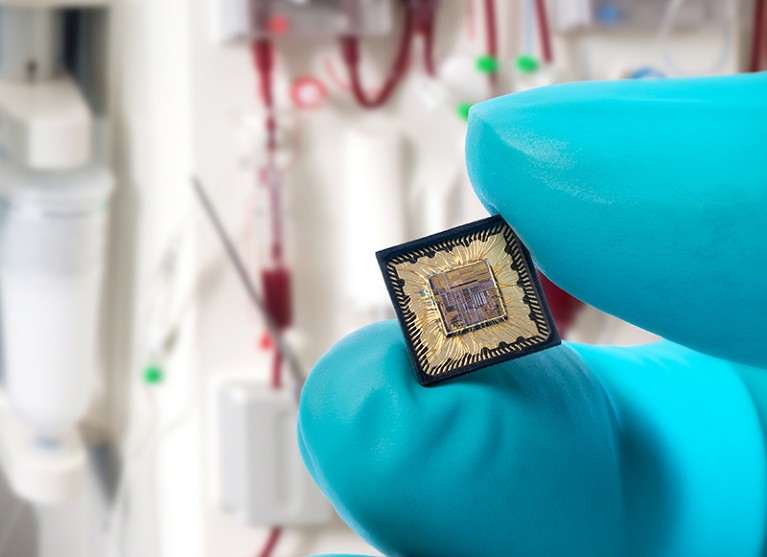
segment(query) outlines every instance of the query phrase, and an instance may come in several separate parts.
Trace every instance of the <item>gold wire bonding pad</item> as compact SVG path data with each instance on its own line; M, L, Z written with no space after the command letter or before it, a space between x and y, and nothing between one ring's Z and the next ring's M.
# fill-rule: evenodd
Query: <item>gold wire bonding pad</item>
M529 254L516 235L500 216L496 216L378 252L377 256L415 367L417 378L423 386L560 344L560 339L544 297Z

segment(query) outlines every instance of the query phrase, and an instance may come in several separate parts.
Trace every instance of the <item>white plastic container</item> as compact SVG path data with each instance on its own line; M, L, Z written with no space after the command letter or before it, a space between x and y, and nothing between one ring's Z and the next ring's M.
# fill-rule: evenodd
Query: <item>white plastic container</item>
M13 409L41 436L55 439L76 424L87 410L96 371L99 335L98 321L104 265L108 200L113 186L110 174L103 168L92 166L75 171L50 173L30 172L11 164L0 164L0 195L2 199L0 238L0 289L6 390Z
M402 133L398 130L372 120L349 130L344 140L345 153L341 170L343 201L344 256L348 264L343 271L346 281L345 290L350 308L356 311L367 311L390 307L390 301L375 256L376 251L404 242L406 238L404 171L406 160Z
M301 459L296 437L297 408L291 393L286 390L275 390L247 379L223 380L214 387L216 395L217 475L218 498L222 507L249 526L309 526L327 523L332 517L331 507L309 475Z

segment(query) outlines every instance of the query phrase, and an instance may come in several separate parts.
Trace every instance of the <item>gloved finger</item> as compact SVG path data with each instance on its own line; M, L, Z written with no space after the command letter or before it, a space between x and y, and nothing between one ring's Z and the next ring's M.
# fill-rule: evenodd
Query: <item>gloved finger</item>
M676 556L718 557L724 555L763 556L766 524L767 459L763 424L767 424L767 383L764 370L740 365L708 356L663 340L647 346L621 347L570 345L601 382L612 402L620 429L623 495L627 514L630 555L651 557Z
M488 368L435 387L423 388L416 383L400 330L394 321L369 326L338 343L317 365L306 382L299 413L299 445L310 473L345 521L383 554L393 556L534 556L613 557L617 555L718 557L722 555L757 556L764 536L766 459L760 424L749 394L731 364L666 342L632 349L563 346Z
M547 276L562 288L586 302L648 330L702 352L766 368L767 294L764 284L767 259L767 73L713 78L576 83L541 88L495 99L475 106L470 113L467 147L468 169L479 198L493 211L499 212L522 237Z
M613 556L623 554L619 546L622 516L615 426L607 399L594 377L570 348L560 347L474 373L434 388L423 388L416 382L401 333L395 321L372 325L339 342L316 366L305 385L299 412L299 441L307 468L344 520L372 545L388 556L569 555Z

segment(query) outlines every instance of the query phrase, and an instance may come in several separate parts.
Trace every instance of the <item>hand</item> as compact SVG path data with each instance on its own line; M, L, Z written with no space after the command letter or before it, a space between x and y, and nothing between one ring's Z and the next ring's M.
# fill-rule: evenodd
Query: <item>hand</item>
M416 384L400 330L393 321L372 325L342 340L319 361L306 383L299 414L299 444L311 474L347 523L384 554L392 556L587 556L756 557L763 555L767 514L767 460L763 427L767 422L767 315L767 73L723 78L570 84L540 89L488 101L472 110L467 141L468 168L479 196L491 212L499 212L517 230L548 277L582 300L672 340L633 348L568 345L497 365L427 390Z

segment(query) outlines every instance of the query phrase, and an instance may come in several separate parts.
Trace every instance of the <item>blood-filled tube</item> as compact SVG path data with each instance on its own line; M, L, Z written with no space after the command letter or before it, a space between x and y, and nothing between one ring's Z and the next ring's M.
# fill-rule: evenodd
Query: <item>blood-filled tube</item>
M547 63L551 63L553 60L553 52L549 27L548 17L545 0L535 0L536 16L540 41L541 53L543 60Z
M254 64L259 80L259 94L266 110L264 129L266 136L265 146L266 160L257 177L258 187L264 201L264 215L267 223L260 231L260 242L264 246L260 275L262 292L265 308L276 327L282 331L288 328L292 322L291 274L285 263L284 244L284 231L282 193L282 177L276 161L277 139L277 129L273 93L273 72L274 56L272 44L268 39L258 39L253 42L251 50ZM272 386L276 389L281 388L282 357L275 348L272 364L271 380Z
M399 45L390 72L383 85L374 95L366 92L362 84L359 68L360 57L359 48L359 39L355 36L345 36L341 38L341 54L349 76L350 85L353 95L360 106L370 109L379 107L387 101L405 74L408 64L411 45L414 32L414 11L409 4L405 9L403 27Z

